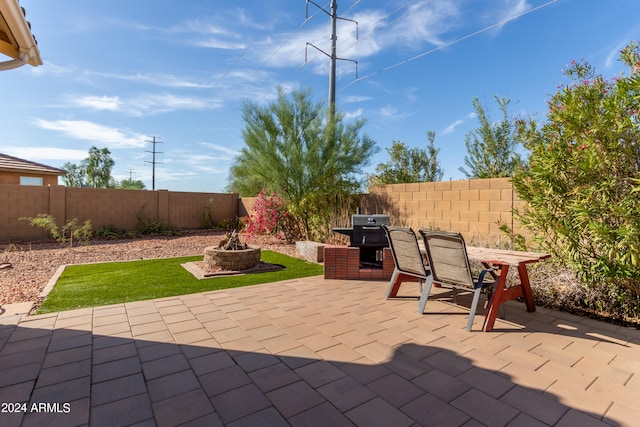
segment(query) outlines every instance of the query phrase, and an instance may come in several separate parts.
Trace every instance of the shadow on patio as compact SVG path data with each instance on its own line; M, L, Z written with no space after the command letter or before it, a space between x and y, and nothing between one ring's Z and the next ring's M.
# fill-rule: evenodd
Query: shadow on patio
M242 288L30 317L0 324L0 401L5 409L23 409L9 404L22 401L29 412L32 403L52 403L34 407L44 412L0 413L1 426L62 425L234 425L395 425L462 425L474 421L486 425L633 425L640 414L634 399L640 386L640 353L636 331L614 330L614 326L544 310L529 314L518 304L507 304L507 322L499 321L495 332L465 332L466 311L436 299L429 302L425 316L416 314L414 301L384 301L384 282L330 281L317 277Z

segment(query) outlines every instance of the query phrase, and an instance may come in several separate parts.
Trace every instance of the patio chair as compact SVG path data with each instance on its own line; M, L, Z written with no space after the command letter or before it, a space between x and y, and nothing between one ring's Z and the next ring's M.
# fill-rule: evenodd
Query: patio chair
M444 232L433 232L420 229L419 232L424 241L428 262L431 270L431 274L424 287L418 306L419 313L423 314L428 299L432 284L436 283L443 287L452 288L454 301L457 305L457 290L469 291L473 292L473 297L466 329L471 330L481 291L487 289L489 300L496 282L491 274L491 281L485 281L486 273L496 270L492 268L482 270L477 278L473 278L464 240L460 233Z
M408 276L417 278L420 292L422 292L423 285L430 273L418 244L418 240L414 231L410 228L394 227L383 225L390 247L395 264L395 267L390 280L386 298L395 297L402 282Z

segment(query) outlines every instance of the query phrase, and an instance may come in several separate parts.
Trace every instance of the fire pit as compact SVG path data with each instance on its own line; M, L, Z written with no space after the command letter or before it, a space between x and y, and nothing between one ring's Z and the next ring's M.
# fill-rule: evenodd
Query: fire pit
M252 247L240 242L239 237L234 229L233 233L228 234L220 242L217 247L212 246L205 248L203 261L206 268L213 270L222 270L239 271L252 269L260 263L261 251L260 247Z

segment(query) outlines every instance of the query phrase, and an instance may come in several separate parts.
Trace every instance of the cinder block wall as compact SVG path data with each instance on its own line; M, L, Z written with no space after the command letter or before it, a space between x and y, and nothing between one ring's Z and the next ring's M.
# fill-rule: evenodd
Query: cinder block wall
M202 227L202 214L205 209L210 209L214 222L233 221L238 215L239 201L238 194L170 192L166 190L153 191L106 189L74 188L59 186L24 186L9 184L0 184L0 242L42 240L49 239L48 233L39 228L31 227L27 221L21 221L20 217L34 217L40 214L51 214L61 227L70 219L77 218L81 223L90 218L94 229L105 227L113 227L118 230L135 230L139 228L139 219L144 222L161 221L170 226L185 229L194 229Z
M220 193L216 194L206 193L172 192L168 192L168 206L171 206L168 223L181 223L183 228L197 228L202 227L202 216L205 211L209 211L214 222L219 223L225 220L234 220L238 214L238 193Z
M35 216L39 213L48 213L50 209L49 187L41 186L23 186L11 184L0 184L0 241L21 240L37 240L45 238L48 235L42 230L30 227L26 221L20 221L20 217L31 217Z
M390 215L392 224L411 227L415 229L424 228L461 232L468 242L491 245L501 242L508 238L499 228L501 223L505 223L516 233L526 234L521 225L513 218L512 211L523 203L514 192L512 185L508 178L464 180L420 183L386 185L373 188L363 203L363 213L386 213Z

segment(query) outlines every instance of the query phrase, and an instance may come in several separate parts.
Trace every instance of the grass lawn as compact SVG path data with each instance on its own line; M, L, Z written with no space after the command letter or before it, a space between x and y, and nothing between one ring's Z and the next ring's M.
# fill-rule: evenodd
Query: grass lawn
M245 286L323 274L323 266L267 250L261 253L262 261L283 266L285 270L233 276L224 276L199 280L180 265L187 262L202 261L202 256L122 262L116 262L68 266L38 310L38 314L157 298Z

